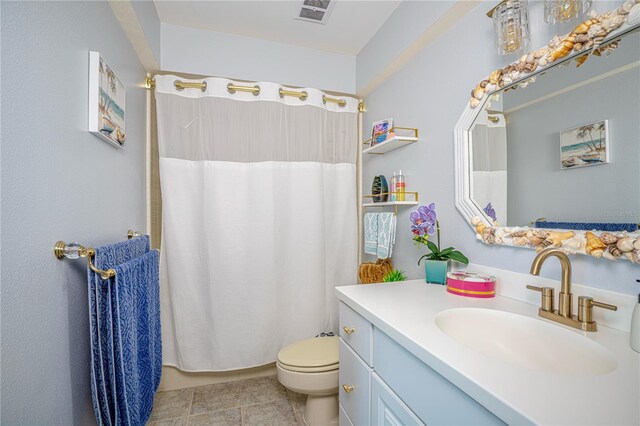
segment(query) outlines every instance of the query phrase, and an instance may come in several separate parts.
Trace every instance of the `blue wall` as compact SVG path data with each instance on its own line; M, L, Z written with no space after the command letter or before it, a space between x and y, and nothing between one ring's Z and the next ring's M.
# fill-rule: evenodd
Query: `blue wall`
M141 86L145 72L107 1L89 2L1 2L2 72L1 127L1 189L2 193L1 222L2 241L1 300L1 424L95 424L90 398L88 307L85 263L80 260L57 261L51 253L56 240L76 241L90 246L124 239L128 228L145 230L145 122L146 92ZM113 148L87 132L88 74L88 50L99 50L126 86L126 150Z

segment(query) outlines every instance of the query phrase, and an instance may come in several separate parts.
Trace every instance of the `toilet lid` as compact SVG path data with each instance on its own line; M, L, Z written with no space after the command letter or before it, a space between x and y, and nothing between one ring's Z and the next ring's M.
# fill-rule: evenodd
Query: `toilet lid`
M285 368L294 370L304 369L308 369L316 371L328 371L338 368L339 354L339 339L336 335L331 337L325 337L313 338L294 343L283 348L278 354L278 362Z

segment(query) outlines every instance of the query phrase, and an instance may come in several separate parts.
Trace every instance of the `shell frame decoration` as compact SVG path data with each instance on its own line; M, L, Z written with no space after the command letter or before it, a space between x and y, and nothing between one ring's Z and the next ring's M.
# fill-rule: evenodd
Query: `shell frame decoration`
M607 40L610 34L628 22L630 10L640 4L640 0L627 0L615 10L600 14L591 9L588 19L578 25L569 33L563 36L555 36L547 45L527 54L522 55L520 59L500 69L494 71L471 91L469 106L473 109L480 105L484 97L496 91L516 84L523 87L535 81L535 78L529 79L530 76L538 71L570 56L576 58L577 67L581 65L592 55L600 56L609 54L618 47L618 42Z
M570 254L583 254L598 258L602 258L610 260L627 260L640 265L640 231L630 232L625 231L613 232L560 230L524 227L502 227L488 225L485 220L477 216L470 221L476 232L476 238L486 244L532 248L538 251L551 247L559 248Z
M505 67L494 71L471 91L471 97L454 130L455 182L455 203L458 210L473 229L477 239L485 244L527 248L539 251L549 247L559 248L570 254L580 254L599 259L628 261L640 265L640 230L632 232L623 231L617 232L569 230L522 227L503 227L493 222L482 212L471 198L469 149L470 137L469 130L480 113L482 105L490 101L498 90L508 90L513 87L525 87L535 81L536 76L551 67L574 60L579 67L592 55L607 55L618 47L618 37L640 28L640 22L637 18L629 19L630 15L640 17L640 0L626 0L614 10L600 14L591 10L588 19L578 25L569 34L554 37L547 45L525 55Z

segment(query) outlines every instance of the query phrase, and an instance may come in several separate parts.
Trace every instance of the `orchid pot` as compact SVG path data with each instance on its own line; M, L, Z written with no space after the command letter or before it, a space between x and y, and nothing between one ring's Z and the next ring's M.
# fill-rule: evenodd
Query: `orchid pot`
M428 260L428 259L424 261L425 265L425 274L427 283L440 284L446 284L446 280L449 269L450 261L448 260Z
M414 236L413 239L416 244L422 244L427 246L429 253L422 255L418 261L419 266L422 260L425 260L425 277L427 283L445 284L450 261L456 261L467 265L470 260L459 251L451 247L441 250L440 239L440 226L435 209L435 203L432 203L427 206L420 206L418 210L411 213L410 218L412 223L411 230ZM437 239L437 244L429 240L434 234Z

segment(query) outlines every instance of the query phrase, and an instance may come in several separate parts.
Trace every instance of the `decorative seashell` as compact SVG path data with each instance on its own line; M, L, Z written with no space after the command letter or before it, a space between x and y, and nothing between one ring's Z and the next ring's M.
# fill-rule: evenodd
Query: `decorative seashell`
M575 237L575 231L566 231L562 232L558 231L550 231L547 236L546 241L550 243L550 245L557 247L561 246L563 241Z
M479 105L480 101L478 99L474 98L473 97L470 101L470 106L472 109L477 107Z
M486 87L489 82L489 80L485 79L486 80L482 80L479 84L480 87L482 88L486 88Z
M602 25L598 24L595 24L591 26L587 32L587 35L591 38L595 37L596 34L602 30Z
M547 65L549 63L546 57L542 57L538 62L539 66L543 67Z
M535 237L544 239L548 237L550 233L551 232L547 230L543 230L535 229L537 230L532 230L530 231L531 235L535 236Z
M634 239L629 237L619 239L616 243L617 248L621 251L624 252L629 252L633 250L634 250Z
M501 237L495 236L495 244L503 244L503 239Z
M497 85L499 81L499 79L502 73L501 70L496 70L492 72L489 77L489 82Z
M507 75L504 75L502 78L502 85L507 85L512 83L513 82L512 78Z
M579 51L582 50L583 44L581 43L575 43L573 47L574 52L575 51Z
M549 41L548 46L549 48L554 49L559 46L562 41L562 37L556 35Z
M635 3L631 0L626 0L616 11L616 13L620 15L625 15L629 13L634 4Z
M610 253L608 251L604 251L602 254L602 257L608 259L608 260L617 261L618 259L618 258L614 256Z
M527 235L527 231L525 230L518 230L520 231L516 231L505 236L505 238L515 238L524 237Z
M513 238L512 243L514 246L524 246L528 245L529 241L526 237L521 237L523 236L519 237Z
M526 54L522 56L521 56L519 60L520 63L525 63L527 61L527 57L528 55Z
M594 19L590 19L588 20L583 22L576 27L572 32L572 34L585 34L594 23L595 25L598 21Z
M603 243L596 235L589 231L588 230L585 234L586 237L585 252L590 255L597 258L601 257L603 252L607 245Z
M640 250L634 250L632 251L623 253L625 257L631 261L633 263L640 263Z
M633 246L635 250L640 250L640 237L639 237L634 240Z
M620 257L623 253L620 249L619 250L615 244L612 244L607 247L606 251L615 257Z
M602 20L601 24L604 30L610 32L619 27L625 22L626 18L624 15L613 14Z
M480 100L483 98L485 91L483 88L478 85L475 89L472 90L472 97L477 99Z
M618 241L618 237L613 234L614 233L607 232L603 232L599 237L602 242L607 245L614 244Z
M542 244L545 240L545 239L540 238L533 235L531 235L527 237L527 238L529 242L532 246L536 247Z
M575 36L575 42L578 43L583 43L587 42L590 38L587 34L579 34Z
M567 36L562 42L553 52L551 57L554 61L563 57L570 53L573 48L575 40L575 36Z
M576 59L577 67L579 67L590 57L586 54L581 56L577 58Z
M593 40L588 40L584 45L584 49L589 49L594 45Z
M484 229L482 233L482 240L489 244L494 244L495 242L495 228L489 227L488 227Z
M585 241L584 235L578 235L574 237L563 242L563 248L567 250L568 252L573 253L583 252Z
M492 83L488 83L485 88L485 91L488 92L492 92L497 89L497 88L496 84Z

